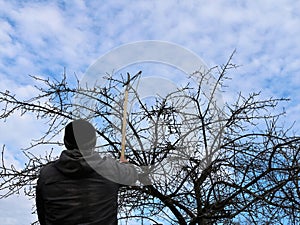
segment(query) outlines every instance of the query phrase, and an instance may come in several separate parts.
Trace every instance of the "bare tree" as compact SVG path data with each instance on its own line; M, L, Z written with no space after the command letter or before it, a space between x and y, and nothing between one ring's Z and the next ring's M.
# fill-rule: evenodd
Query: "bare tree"
M300 223L299 158L299 139L289 127L285 128L279 122L285 112L278 112L278 104L288 99L261 99L259 92L245 97L240 93L233 104L220 107L218 103L218 94L227 78L226 73L234 67L230 59L225 65L214 68L206 72L196 72L188 78L193 82L163 97L157 96L153 102L143 101L134 87L138 84L139 76L131 80L132 84L130 91L132 108L127 120L126 156L141 172L140 182L135 186L124 187L120 190L119 203L119 219L125 224L134 218L142 223L191 225L196 224L295 224ZM0 91L1 110L0 119L5 120L18 111L23 115L30 113L36 116L37 120L47 121L44 134L39 140L33 140L23 152L28 160L20 171L12 165L7 165L4 159L5 145L2 149L1 178L0 189L3 193L2 198L24 191L26 195L33 197L38 172L41 167L56 157L52 153L52 148L61 149L63 143L57 139L67 122L80 116L92 121L97 129L99 140L97 148L99 153L108 152L115 158L119 158L121 146L121 129L124 85L128 80L121 75L106 75L106 84L90 86L80 83L77 79L75 85L68 85L65 73L61 80L45 79L34 76L30 77L41 84L37 87L39 94L27 100L21 100L10 91ZM49 145L49 151L36 153L32 150ZM209 89L203 88L209 83Z

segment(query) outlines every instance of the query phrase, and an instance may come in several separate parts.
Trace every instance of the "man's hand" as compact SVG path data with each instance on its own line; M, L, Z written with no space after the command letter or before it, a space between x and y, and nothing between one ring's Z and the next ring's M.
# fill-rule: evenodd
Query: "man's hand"
M120 163L129 163L129 162L125 157L121 157L120 159Z

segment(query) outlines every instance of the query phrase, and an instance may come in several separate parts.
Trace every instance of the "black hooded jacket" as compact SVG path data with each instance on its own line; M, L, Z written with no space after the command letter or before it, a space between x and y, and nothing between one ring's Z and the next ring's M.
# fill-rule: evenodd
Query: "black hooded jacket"
M137 180L137 171L131 166L120 163L113 159L107 158L102 159L98 154L94 154L88 157L83 158L79 150L64 150L59 159L46 165L40 172L36 190L36 202L39 221L41 225L113 225L117 224L117 198L118 190L120 185L110 180L117 181L120 177L127 178L123 183L132 184ZM111 176L113 175L117 178L115 179ZM100 170L102 175L98 174Z

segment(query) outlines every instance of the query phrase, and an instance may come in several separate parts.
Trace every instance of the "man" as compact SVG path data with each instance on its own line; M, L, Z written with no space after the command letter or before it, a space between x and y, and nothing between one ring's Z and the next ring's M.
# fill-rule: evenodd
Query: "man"
M88 122L84 120L75 120L67 125L65 129L64 142L66 149L61 154L58 160L50 163L43 167L40 172L36 190L36 202L39 221L41 225L117 225L117 200L118 190L120 186L117 182L125 184L134 184L137 178L137 172L133 166L108 158L102 158L94 150L96 143L96 133L94 127Z

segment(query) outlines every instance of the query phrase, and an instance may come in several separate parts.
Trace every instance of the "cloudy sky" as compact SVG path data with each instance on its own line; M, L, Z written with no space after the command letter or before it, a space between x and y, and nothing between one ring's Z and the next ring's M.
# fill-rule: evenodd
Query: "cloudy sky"
M1 91L9 89L21 96L30 97L36 92L28 75L55 76L62 74L65 66L68 74L76 74L81 78L89 66L98 58L119 46L138 41L149 40L158 40L176 44L192 51L204 60L208 67L223 64L227 61L231 53L236 49L233 62L242 66L230 73L232 80L227 82L228 88L224 96L225 101L229 101L240 91L246 94L255 91L262 91L262 96L287 97L292 100L285 105L288 122L299 120L300 100L298 93L300 89L300 15L300 2L292 0L265 0L261 1L245 0L217 0L213 1L201 0L193 0L179 1L174 0L134 1L125 0L103 1L91 0L87 1L79 0L70 1L48 0L0 0L0 87ZM25 146L33 136L37 137L40 131L38 127L34 125L34 119L29 116L21 118L17 115L5 123L0 122L0 142L1 146L5 143L8 147L8 159L15 162L20 155L19 149ZM0 200L0 219L2 224L10 225L15 224L28 224L36 219L35 215L31 216L31 208L32 202L21 196Z

